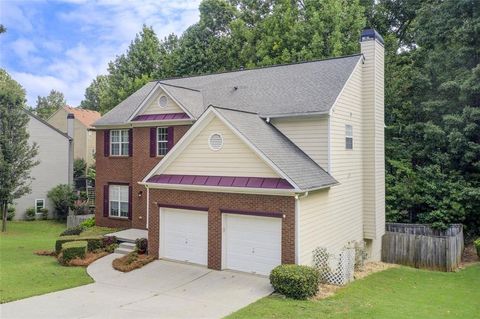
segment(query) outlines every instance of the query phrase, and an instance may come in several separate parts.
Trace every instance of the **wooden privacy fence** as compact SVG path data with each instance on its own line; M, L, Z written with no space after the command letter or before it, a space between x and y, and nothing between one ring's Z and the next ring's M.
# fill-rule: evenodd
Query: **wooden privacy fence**
M454 271L458 266L460 262L464 247L463 228L462 224L456 224L452 225L446 230L436 230L427 225L391 223L386 223L386 232L382 239L382 261L392 263L433 270L448 271Z

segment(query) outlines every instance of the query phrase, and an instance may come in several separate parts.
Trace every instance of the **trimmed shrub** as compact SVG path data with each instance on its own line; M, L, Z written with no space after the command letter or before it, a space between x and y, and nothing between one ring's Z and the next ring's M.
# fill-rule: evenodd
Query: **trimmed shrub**
M137 252L140 254L144 254L147 252L148 246L148 240L145 238L139 238L135 240L136 248Z
M270 284L274 287L275 291L288 297L296 299L306 299L313 296L318 292L319 282L319 274L317 270L311 267L299 265L280 265L273 269L270 275Z
M92 218L89 218L83 221L80 225L85 229L90 228L95 226L95 217L90 217Z
M106 252L111 253L113 253L114 252L116 248L118 248L119 245L116 243L112 244L111 244L107 246L104 248Z
M115 244L117 244L117 238L114 236L104 236L103 239L103 244L105 247Z
M88 251L91 252L104 248L106 246L104 246L102 238L92 238L87 240L88 243L87 248Z
M478 238L478 239L474 241L474 245L475 245L478 257L480 257L480 238Z
M76 241L64 243L62 246L61 252L61 256L60 258L62 263L67 263L71 260L77 258L84 258L86 254L87 248L87 241L82 240L84 241Z
M15 207L13 206L8 206L7 211L7 219L8 221L13 220L13 219L15 215Z
M35 208L33 207L29 207L31 208L27 208L25 214L25 219L29 221L31 221L35 219Z
M59 235L62 236L67 236L74 235L78 235L83 231L83 227L80 225L77 226L68 228Z
M65 236L58 239L57 240L55 244L55 251L57 255L61 252L63 244L68 242L81 241L87 241L87 245L88 251L92 251L98 249L97 247L101 248L105 247L103 244L103 240L101 236L93 237L87 237L69 236Z

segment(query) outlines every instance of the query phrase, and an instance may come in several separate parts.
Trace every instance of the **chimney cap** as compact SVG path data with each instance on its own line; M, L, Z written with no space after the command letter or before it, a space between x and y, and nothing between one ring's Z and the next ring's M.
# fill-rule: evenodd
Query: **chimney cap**
M74 119L75 117L73 113L68 113L67 118L68 119Z
M360 38L360 42L377 39L383 46L384 44L384 40L382 36L374 29L369 27L367 27L362 30Z

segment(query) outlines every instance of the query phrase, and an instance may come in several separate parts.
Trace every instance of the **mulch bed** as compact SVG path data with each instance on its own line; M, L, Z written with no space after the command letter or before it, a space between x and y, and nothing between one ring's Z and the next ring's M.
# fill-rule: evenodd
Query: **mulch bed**
M112 264L113 268L119 271L124 272L128 272L140 268L156 259L152 256L141 254L131 253L121 257L113 260Z
M56 256L56 253L54 251L42 250L36 250L38 251L34 251L33 253L40 256Z
M464 268L469 265L473 263L480 262L480 258L478 256L475 248L473 244L468 244L470 245L466 245L463 253L462 260L459 266L460 269Z
M110 253L103 251L99 251L101 252L88 252L83 259L77 258L73 259L68 262L68 266L80 266L85 267L89 265L95 261L96 260L109 254Z
M371 274L382 271L391 268L399 267L399 265L391 264L380 262L366 262L362 270L355 271L354 276L354 280L360 279L366 277ZM337 291L346 286L342 286L327 284L321 284L319 288L319 292L316 296L311 299L315 300L319 300L327 298L334 295Z

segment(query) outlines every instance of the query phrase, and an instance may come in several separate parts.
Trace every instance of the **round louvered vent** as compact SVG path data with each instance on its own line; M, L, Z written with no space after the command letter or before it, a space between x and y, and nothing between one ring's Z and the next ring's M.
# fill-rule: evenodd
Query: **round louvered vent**
M163 108L167 106L168 99L167 98L165 95L163 95L159 97L158 102L159 106Z
M213 133L215 134L210 135L209 142L209 146L212 150L216 151L220 150L223 146L223 139L222 135L218 133Z

